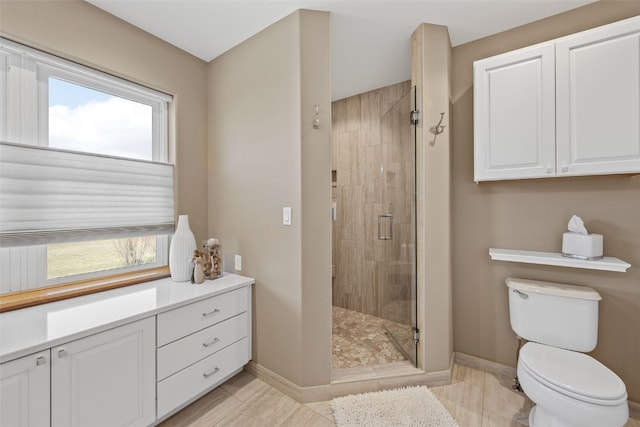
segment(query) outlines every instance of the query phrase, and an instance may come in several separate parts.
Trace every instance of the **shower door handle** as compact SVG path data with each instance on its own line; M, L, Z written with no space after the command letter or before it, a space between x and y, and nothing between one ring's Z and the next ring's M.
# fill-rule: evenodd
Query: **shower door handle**
M393 214L379 214L378 217L378 240L392 240L393 236ZM383 234L382 228L385 221L388 224L387 233Z

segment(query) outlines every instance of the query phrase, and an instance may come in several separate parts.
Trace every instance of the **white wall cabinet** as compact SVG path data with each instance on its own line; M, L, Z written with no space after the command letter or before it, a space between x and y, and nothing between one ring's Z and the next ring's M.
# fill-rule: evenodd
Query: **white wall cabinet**
M62 345L52 349L51 400L51 414L52 426L147 426L155 420L155 319L151 317Z
M474 64L475 111L474 126L475 142L474 149L476 181L480 180L521 178L525 175L529 177L543 177L555 173L555 70L554 47L551 43L527 48L479 61Z
M541 44L474 62L474 177L475 181L640 172L640 16Z
M45 427L50 425L50 400L49 396L50 382L50 350L41 352L4 363L0 367L0 426L25 427Z
M581 33L562 39L556 43L557 143L557 160L561 174L580 175L640 172L640 17Z

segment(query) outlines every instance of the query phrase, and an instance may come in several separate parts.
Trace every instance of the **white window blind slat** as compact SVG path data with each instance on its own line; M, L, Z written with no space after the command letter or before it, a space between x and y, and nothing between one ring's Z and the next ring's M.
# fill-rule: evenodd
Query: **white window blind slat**
M174 225L173 183L173 166L168 164L120 158L53 149L46 147L0 142L0 233L0 247L24 246L72 241L165 234L172 233Z

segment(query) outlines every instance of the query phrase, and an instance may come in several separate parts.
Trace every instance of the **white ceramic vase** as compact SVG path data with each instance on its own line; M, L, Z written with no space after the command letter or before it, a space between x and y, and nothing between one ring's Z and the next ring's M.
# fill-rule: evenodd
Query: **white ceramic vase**
M169 259L169 266L172 280L178 282L190 281L192 272L192 265L191 261L193 254L196 249L196 243L194 235L190 229L188 215L180 215L178 218L178 223L170 244Z

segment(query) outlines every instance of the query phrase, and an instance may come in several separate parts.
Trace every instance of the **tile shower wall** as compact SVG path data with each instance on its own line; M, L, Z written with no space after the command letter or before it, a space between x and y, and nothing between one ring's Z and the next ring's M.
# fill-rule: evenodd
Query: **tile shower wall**
M378 240L378 215L386 212L385 200L396 206L413 202L413 190L407 191L407 182L412 168L413 144L390 144L391 140L398 140L398 132L407 126L400 126L399 120L409 120L408 115L391 114L384 116L411 89L408 81L340 100L332 102L332 146L333 150L332 195L336 208L336 218L333 224L333 261L335 268L333 283L333 305L403 323L409 323L407 309L400 309L393 303L410 297L411 268L409 263L402 261L408 250L406 245L411 244L412 218L394 217L394 239L391 243ZM400 262L388 263L389 257ZM383 168L385 158L390 159ZM391 286L381 286L386 282Z

